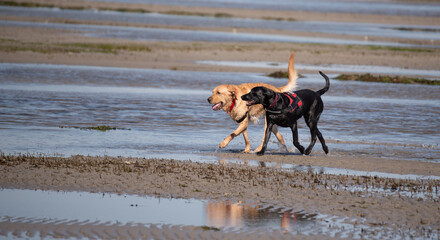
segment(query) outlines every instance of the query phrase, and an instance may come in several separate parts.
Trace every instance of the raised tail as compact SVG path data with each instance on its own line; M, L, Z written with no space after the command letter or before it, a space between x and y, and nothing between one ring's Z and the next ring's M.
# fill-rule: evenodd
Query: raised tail
M328 79L327 74L326 76L323 72L319 71L319 72L321 75L322 76L325 78L326 82L326 84L324 88L317 91L318 94L321 95L322 95L329 90L330 84L329 77Z
M294 55L292 51L289 61L288 67L288 71L289 79L288 84L284 86L279 88L280 90L280 92L290 92L296 89L296 81L298 77L297 71L296 70L294 66Z

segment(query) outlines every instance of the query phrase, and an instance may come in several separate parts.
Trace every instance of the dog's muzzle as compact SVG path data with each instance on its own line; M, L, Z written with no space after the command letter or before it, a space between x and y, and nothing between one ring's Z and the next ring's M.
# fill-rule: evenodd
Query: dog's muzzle
M222 103L220 103L222 102L218 103L212 106L212 109L216 111L220 110L222 107Z
M220 103L219 103L212 105L212 109L216 111L220 110L221 109L223 104L222 103L221 101ZM210 97L206 100L211 104L212 104L212 97Z
M246 103L247 106L251 106L255 104L255 101L251 100Z

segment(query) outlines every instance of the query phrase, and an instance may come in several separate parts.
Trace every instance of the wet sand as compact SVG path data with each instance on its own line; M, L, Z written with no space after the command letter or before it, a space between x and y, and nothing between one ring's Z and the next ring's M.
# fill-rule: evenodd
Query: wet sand
M426 234L428 230L438 231L440 209L438 205L438 197L410 197L399 194L388 195L370 192L374 188L405 190L410 188L413 193L426 193L438 191L440 184L440 180L403 180L372 177L356 177L340 175L318 174L310 172L284 171L275 168L253 167L240 164L209 164L184 161L130 158L95 157L77 156L66 158L22 156L1 156L1 166L0 187L5 188L80 191L159 196L169 198L188 198L223 200L228 199L250 203L283 207L349 218L367 225L376 231L376 225L395 233L411 231L417 236ZM364 186L367 190L353 191L342 190L350 186ZM32 224L19 223L18 226L24 226L32 229ZM18 227L13 224L7 229L13 229ZM205 237L208 238L216 231L212 231ZM3 222L2 227L12 224ZM106 231L101 229L97 227L95 231ZM424 163L417 164L430 168ZM129 227L123 231L131 231ZM174 230L178 233L182 230Z

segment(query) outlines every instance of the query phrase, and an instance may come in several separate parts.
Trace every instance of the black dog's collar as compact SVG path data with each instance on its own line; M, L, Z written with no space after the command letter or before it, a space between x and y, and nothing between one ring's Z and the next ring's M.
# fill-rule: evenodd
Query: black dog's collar
M241 123L243 121L245 121L243 120L247 117L248 113L247 111L244 116L238 120L236 120L237 123Z
M267 112L274 114L280 114L283 112L281 110L275 111L271 111L273 110L266 109L266 113Z
M278 100L278 93L275 93L275 99L272 103L268 108L269 109L273 108Z

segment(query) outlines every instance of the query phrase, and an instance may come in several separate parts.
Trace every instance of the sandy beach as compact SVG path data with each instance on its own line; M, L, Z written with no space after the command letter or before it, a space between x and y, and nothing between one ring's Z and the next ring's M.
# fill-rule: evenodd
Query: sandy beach
M0 56L0 62L31 62L36 63L40 62L61 64L110 66L163 69L207 71L226 71L267 72L271 70L258 68L213 66L197 64L196 61L208 60L217 61L263 61L286 62L286 52L294 51L297 63L306 64L345 64L387 66L418 69L438 69L438 63L440 56L440 50L436 48L427 50L421 49L416 49L344 45L311 44L295 43L250 43L176 42L158 41L148 42L136 40L113 39L92 37L85 37L75 34L77 31L50 29L40 29L36 31L31 27L16 27L0 26L3 33L1 45L3 50ZM217 11L228 11L235 17L263 19L268 15L284 18L292 16L301 21L312 20L318 21L325 19L329 21L377 23L428 25L438 25L438 18L427 17L368 15L333 13L326 14L307 12L245 10L157 5L146 5L88 2L77 1L73 2L45 1L38 0L29 2L41 4L47 4L60 7L77 7L113 9L144 9L152 12L165 13L173 10L185 13L193 13L212 14ZM91 21L86 20L44 19L32 17L0 16L1 20L81 24L87 24L160 28L191 30L203 30L229 33L234 32L244 33L277 34L318 38L323 37L365 40L365 36L342 35L338 34L243 28L238 29L221 27L200 27L182 26L177 23L173 25L160 25ZM422 45L439 45L439 40L396 39L392 38L369 37L368 41L385 41L405 43L414 43ZM92 47L101 44L108 44L114 46L124 47L143 46L145 50L118 50L116 54L102 54L99 49ZM82 49L68 45L79 43L89 44ZM12 49L22 49L16 52Z
M89 156L78 155L57 157L23 153L12 155L3 153L0 157L0 188L99 193L224 201L272 206L334 217L353 229L345 231L340 224L328 227L335 235L330 238L370 238L391 239L400 238L435 239L440 236L440 209L439 205L440 169L438 158L425 161L364 155L316 154L301 156L296 154L270 153L260 157L233 151L200 152L201 158L226 159L206 163L199 161L133 157ZM173 25L142 24L85 20L49 19L0 15L0 21L20 21L36 23L58 23L207 31L226 33L251 33L309 37L392 42L421 45L415 48L397 47L375 47L367 45L351 45L267 42L150 41L84 36L80 30L0 25L0 63L32 63L170 70L177 71L270 73L274 69L254 67L200 64L199 61L287 62L290 51L295 52L295 63L319 65L332 64L384 66L406 69L439 70L440 55L439 40L369 37L338 34L249 28L205 27ZM309 234L278 231L271 232L261 231L251 232L220 229L201 226L162 224L139 225L131 224L107 224L100 222L89 224L11 219L4 216L0 219L0 236L21 238L25 235L54 238L187 239L291 239L295 237L303 239L329 239L327 234ZM20 0L15 3L32 3L64 8L84 7L88 9L132 9L167 14L172 11L182 14L203 14L209 17L219 13L227 13L236 18L263 19L276 17L286 20L293 17L296 21L325 21L424 25L440 26L439 17L431 17L342 13L330 13L158 5L109 3L88 1ZM394 174L404 176L400 178L333 174L282 168L283 164ZM311 70L304 70L299 73L317 73ZM425 49L424 45L438 46ZM248 162L259 163L255 167ZM325 218L321 217L319 221L325 223ZM230 128L224 130L225 137ZM438 149L438 145L430 148Z

